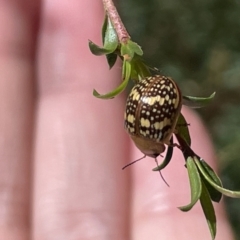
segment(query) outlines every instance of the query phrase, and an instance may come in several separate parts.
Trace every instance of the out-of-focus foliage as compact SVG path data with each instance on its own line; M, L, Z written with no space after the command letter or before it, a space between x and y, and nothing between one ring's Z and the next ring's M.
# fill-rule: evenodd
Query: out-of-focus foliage
M240 158L239 154L240 144L240 1L236 0L178 0L180 1L172 0L165 1L157 0L124 0L118 2L118 7L123 20L134 41L136 41L142 46L147 64L158 68L164 74L172 77L180 86L184 95L207 96L216 91L215 101L209 106L199 111L207 126L215 143L222 178L224 186L231 189L240 189ZM240 200L227 198L226 200L229 216L236 233L236 239L240 239Z

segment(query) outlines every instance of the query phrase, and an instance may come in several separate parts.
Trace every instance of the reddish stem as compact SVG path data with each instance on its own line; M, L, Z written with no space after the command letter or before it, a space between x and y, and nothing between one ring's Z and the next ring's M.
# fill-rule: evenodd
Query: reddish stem
M127 31L123 23L122 22L120 17L114 4L112 0L102 0L103 2L104 7L107 14L110 19L115 30L118 36L120 43L127 43L127 42L130 38L130 36Z

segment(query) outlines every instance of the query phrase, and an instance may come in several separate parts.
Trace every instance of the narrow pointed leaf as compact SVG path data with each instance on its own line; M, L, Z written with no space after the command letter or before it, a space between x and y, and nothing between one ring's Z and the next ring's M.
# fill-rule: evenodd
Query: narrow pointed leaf
M202 181L202 193L200 198L200 202L206 219L207 221L208 226L213 240L214 238L215 240L216 232L216 217L214 208L208 191L204 183Z
M117 54L113 53L109 53L111 54L107 54L106 56L108 64L110 69L115 65L117 58Z
M125 79L117 88L110 92L106 94L103 95L99 94L94 88L93 94L95 97L103 99L110 99L121 93L126 87L128 83L129 79Z
M98 56L112 53L117 49L118 45L119 44L117 35L115 31L109 18L107 17L105 17L104 23L102 29L102 35L103 47L101 47L89 40L89 47L92 53L93 54Z
M143 63L142 59L141 59L138 57L134 56L134 57L131 62L132 66L132 70L131 79L137 80L137 81L142 79L146 77L151 75L150 70L149 72L149 67Z
M202 189L202 184L199 172L198 171L197 167L192 157L188 157L186 164L187 167L190 184L191 192L191 201L188 205L184 206L178 208L183 211L188 211L192 209L192 208L196 203L199 199L201 195Z
M138 55L141 56L143 55L143 52L140 46L136 43L130 40L129 39L128 44L129 48L132 49L133 52Z
M116 49L119 43L118 38L118 37L114 28L112 24L110 19L108 17L107 19L107 25L105 30L103 42L104 46L104 49L107 49L111 51L112 52L114 52Z
M201 108L205 106L210 103L213 99L215 95L215 91L214 93L210 95L211 96L205 98L203 97L197 97L187 96L183 96L183 105L190 106L188 107L195 108Z
M89 46L91 53L97 56L99 56L109 54L113 52L111 49L107 49L103 47L101 47L97 45L90 40L89 41Z
M202 162L198 159L195 159L195 162L198 168L201 172L202 174L208 182L210 184L217 190L223 194L230 197L236 198L240 198L240 191L234 191L226 189L215 183L212 179L212 178L205 169L201 163Z
M128 59L126 60L131 61L134 56L134 52L130 47L129 49L129 45L127 43L123 43L122 45L121 43L121 56L125 57L125 59Z
M152 169L152 171L159 171L166 167L168 165L172 158L173 150L173 146L168 146L167 152L165 158L161 164L157 167ZM173 144L173 136L170 141L170 144Z
M129 80L131 76L132 72L132 66L131 62L124 60L123 63L122 73L122 77L123 79L127 79Z
M222 186L221 180L220 179L211 167L202 159L199 160L199 161L205 170L211 177L212 179L217 185Z
M214 183L221 187L222 187L222 184L220 179L211 167L202 159L198 162L201 164L205 171L209 176ZM202 180L204 181L205 185L207 188L211 198L213 201L218 202L221 200L222 196L222 194L211 185L206 179L202 173L200 174L203 176ZM195 160L198 158L194 158Z
M222 193L215 189L205 178L202 174L201 172L200 172L202 180L204 183L210 195L212 201L217 202L217 203L220 202L220 201L222 197Z
M106 13L104 19L104 20L102 28L102 43L104 44L105 35L108 23L108 17Z
M190 147L191 145L191 140L189 132L188 125L183 115L181 114L183 113L180 113L177 123L177 131L178 135L180 135L185 141Z
M127 43L122 43L121 46L121 56L127 56L126 60L131 61L135 54L139 55L139 56L143 55L143 53L141 47L139 46L135 43L130 40L129 39Z
M121 93L126 87L129 81L131 74L131 63L127 61L123 61L123 63L122 76L124 80L122 82L117 88L112 91L108 93L103 95L99 94L96 90L93 91L93 95L98 98L105 99L110 99Z

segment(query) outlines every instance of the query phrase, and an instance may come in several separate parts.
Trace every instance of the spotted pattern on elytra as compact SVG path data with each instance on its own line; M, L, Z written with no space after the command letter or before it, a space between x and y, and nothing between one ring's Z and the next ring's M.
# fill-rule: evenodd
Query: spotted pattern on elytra
M151 77L147 77L134 86L129 95L127 101L125 115L125 127L129 134L133 136L136 136L155 141L156 142L168 143L173 132L176 126L176 123L181 109L182 101L181 94L179 89L175 82L171 78L164 76L156 75Z

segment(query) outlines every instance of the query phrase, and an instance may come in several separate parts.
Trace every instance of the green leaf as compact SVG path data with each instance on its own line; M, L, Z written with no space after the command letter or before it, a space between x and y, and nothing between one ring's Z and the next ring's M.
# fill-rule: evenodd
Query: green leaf
M222 186L218 184L214 181L213 181L212 177L208 171L205 170L207 169L203 166L202 161L204 160L196 158L195 157L195 162L198 168L201 172L204 177L208 182L211 186L212 186L218 191L227 196L235 198L240 198L240 191L234 191L223 188Z
M183 97L183 105L190 106L188 107L195 108L200 108L205 106L210 103L213 99L215 95L215 91L214 93L210 95L211 96L205 98L201 97L184 96Z
M110 20L107 16L105 16L104 23L102 29L102 35L103 47L101 47L89 40L89 47L92 53L93 54L98 56L102 55L106 55L114 52L117 48L119 43L117 34ZM111 67L112 63L108 65Z
M216 232L216 220L215 211L211 200L210 197L208 190L205 185L203 181L202 183L202 193L200 198L200 202L206 219L208 224L209 229L213 240L214 238L215 240Z
M132 49L133 52L138 55L141 56L143 55L143 52L140 46L136 43L130 40L129 39L128 44L129 48Z
M93 54L97 56L99 56L109 54L113 52L112 50L104 48L105 47L101 47L97 45L90 40L89 41L89 46L90 50L92 53Z
M139 58L141 57L134 56L131 62L132 68L131 79L137 80L138 82L138 80L146 77L151 75L150 70L149 72L149 67L143 63L142 59Z
M203 181L210 195L212 201L216 202L220 202L220 201L222 197L222 193L215 189L205 178L200 171L202 181Z
M191 146L191 140L189 132L188 125L183 115L181 114L183 113L180 113L177 123L176 128L178 135L180 135L181 139L182 137L188 145Z
M104 45L104 41L107 28L108 22L108 17L106 13L104 19L104 20L102 28L102 42Z
M201 159L199 160L198 160L207 173L209 174L212 179L217 185L222 186L221 180L220 179L211 167L202 159Z
M135 43L130 40L129 39L127 43L121 43L121 56L123 56L126 60L131 61L135 54L140 55L140 57L143 53L140 46L139 46Z
M202 166L204 169L204 170L209 176L214 183L221 187L222 187L222 184L220 179L211 167L202 159L199 161ZM222 195L222 194L213 187L207 180L201 172L202 177L203 176L202 180L203 180L207 188L212 200L216 202L220 202ZM198 159L196 156L194 159Z
M173 136L170 140L170 143L171 145L168 146L167 152L165 158L162 163L158 166L152 169L152 171L159 171L166 167L169 163L171 160L173 152L173 146L170 146L173 145Z
M131 76L132 72L132 67L131 62L129 62L125 60L123 62L122 75L123 79L127 79L129 80Z
M117 58L117 54L113 53L109 53L111 54L107 54L106 56L108 64L110 69L115 65Z
M124 61L123 64L122 74L123 76L124 81L122 81L122 82L117 88L110 92L106 94L103 95L99 94L94 88L93 95L96 97L102 99L110 99L121 93L126 87L129 81L131 74L131 65L128 61Z
M188 157L186 164L188 172L190 184L191 190L191 201L188 205L180 207L179 208L180 210L185 211L189 211L196 203L199 199L201 195L202 191L202 184L199 172L198 171L197 167L192 157Z
M103 45L104 43L104 48L110 50L112 52L114 52L118 46L119 43L118 38L118 37L114 28L112 24L110 19L108 17L107 19L107 24L106 29L104 34Z
M98 98L103 99L110 99L121 93L126 87L128 83L129 79L125 79L117 88L110 92L106 94L100 95L102 94L99 94L94 88L93 92L93 95Z
M129 60L130 61L131 61L134 55L134 51L130 48L129 49L129 45L127 43L123 43L122 45L121 43L121 56L128 56L128 58L125 57L125 59Z

